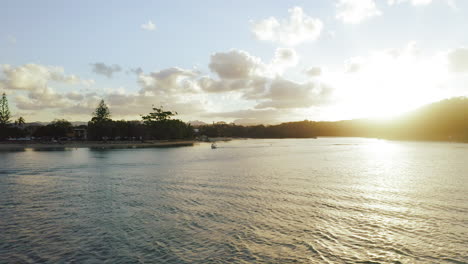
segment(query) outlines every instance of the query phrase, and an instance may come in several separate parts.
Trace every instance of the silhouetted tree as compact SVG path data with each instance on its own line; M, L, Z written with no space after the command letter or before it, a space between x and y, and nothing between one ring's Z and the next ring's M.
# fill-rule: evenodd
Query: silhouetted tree
M25 121L23 117L19 117L15 122L15 125L22 127L25 125Z
M34 132L34 136L39 137L44 137L57 138L66 137L71 133L73 132L73 128L72 124L68 121L64 119L58 119L45 126L40 127Z
M142 117L144 124L148 125L152 125L158 123L164 122L171 119L171 118L179 113L175 112L169 111L164 111L162 106L159 108L152 108L154 112L152 112L147 115Z
M93 116L91 120L88 124L88 135L91 140L104 140L112 136L113 123L110 117L110 112L108 107L102 99L93 113Z
M177 114L177 112L169 111L165 111L163 107L157 108L153 107L153 112L149 113L148 115L142 116L143 122L146 128L148 137L156 139L172 139L193 138L193 127L189 124L187 124L180 120L171 118Z
M110 119L110 112L108 107L105 103L104 100L101 100L96 109L93 113L93 116L91 121L96 122L100 122L109 121Z
M3 92L2 97L0 100L0 126L5 126L9 124L10 120L10 113L8 103L8 102L5 92L4 94Z

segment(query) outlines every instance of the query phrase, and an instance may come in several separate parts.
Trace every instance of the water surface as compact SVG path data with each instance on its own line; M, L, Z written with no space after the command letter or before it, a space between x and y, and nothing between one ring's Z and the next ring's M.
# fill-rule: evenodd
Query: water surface
M212 151L208 143L191 147L163 149L138 149L39 151L0 152L0 263L74 262L141 263L262 263L468 263L468 144L387 141L371 139L343 138L321 138L317 139L237 140L218 144L219 148Z

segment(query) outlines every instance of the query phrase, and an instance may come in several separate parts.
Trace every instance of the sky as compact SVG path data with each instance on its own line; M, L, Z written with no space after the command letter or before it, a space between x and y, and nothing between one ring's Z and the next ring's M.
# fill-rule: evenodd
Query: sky
M88 121L101 98L109 106L113 119L137 120L154 106L178 112L178 118L187 121L201 120L208 123L222 121L244 124L272 123L306 120L339 120L361 118L390 118L428 103L456 96L468 96L468 0L343 0L271 1L267 0L245 1L100 1L2 0L0 6L0 93L6 93L14 120L22 115L27 122L66 119L70 121Z

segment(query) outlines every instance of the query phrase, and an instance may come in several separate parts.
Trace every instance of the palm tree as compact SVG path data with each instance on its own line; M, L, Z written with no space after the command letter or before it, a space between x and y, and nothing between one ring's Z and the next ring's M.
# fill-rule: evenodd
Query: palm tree
M20 116L16 122L15 123L21 127L23 127L25 124L25 120L24 118Z

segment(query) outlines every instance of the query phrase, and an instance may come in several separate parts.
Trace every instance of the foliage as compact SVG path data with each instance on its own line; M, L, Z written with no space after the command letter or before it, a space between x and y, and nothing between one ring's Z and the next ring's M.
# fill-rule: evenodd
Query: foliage
M0 126L2 126L4 127L9 124L10 120L10 113L8 103L5 92L4 94L3 92L2 97L0 100Z
M176 119L172 119L173 116L177 115L177 112L167 111L162 108L152 108L154 112L149 113L148 115L142 116L143 122L146 128L146 137L152 139L170 139L193 138L193 127L189 124L184 123L183 121Z
M91 140L128 140L151 139L174 139L189 138L193 137L193 128L189 125L179 120L174 120L171 118L178 113L171 111L166 111L161 108L153 108L153 112L149 113L148 115L142 116L143 123L136 121L126 121L122 120L118 121L114 121L109 118L110 114L105 118L97 118L96 114L88 124L88 138ZM106 111L98 111L99 108L103 108L103 101L101 101L100 105L95 113Z
M315 122L305 121L299 122L291 122L268 126L261 125L251 126L243 126L232 124L219 124L207 125L199 127L200 131L200 134L206 135L210 137L239 137L262 138L312 138L316 137Z
M73 131L73 127L71 123L69 121L62 119L57 119L59 120L55 120L51 123L45 126L39 127L33 134L33 136L38 137L45 137L58 138L70 136Z
M168 121L169 120L174 116L177 115L177 112L168 111L164 111L162 105L161 108L152 108L154 112L152 112L145 116L142 116L143 122L146 125L152 125Z
M15 125L21 126L21 127L25 125L25 119L23 117L19 117L15 122Z
M109 121L110 119L110 112L108 107L105 103L104 100L101 100L96 109L93 113L92 122L97 122L97 123Z
M111 137L112 132L113 122L110 118L110 111L108 107L102 99L93 113L93 116L91 120L88 124L88 137L92 140L104 140Z

